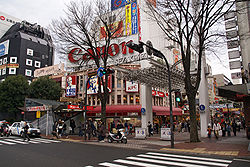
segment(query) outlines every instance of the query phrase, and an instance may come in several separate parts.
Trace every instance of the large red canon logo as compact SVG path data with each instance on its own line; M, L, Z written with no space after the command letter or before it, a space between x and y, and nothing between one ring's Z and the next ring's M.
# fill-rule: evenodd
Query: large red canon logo
M0 16L0 19L4 21L5 19L5 17L4 16Z
M86 60L93 59L93 51L90 47L86 52L84 52L79 48L75 48L71 50L68 55L68 58L70 62L75 63L81 60L85 61ZM108 49L108 55L111 56L115 56L119 54L121 49L123 55L126 55L127 53L127 48L126 44L130 42L132 42L132 40L131 40L127 42L123 42L119 44L111 44ZM97 51L99 55L99 56L103 56L105 51L105 46L101 46L103 47L97 47ZM132 49L129 48L128 51L129 54L134 53ZM76 58L76 55L78 55L81 57ZM81 56L82 54L82 58Z

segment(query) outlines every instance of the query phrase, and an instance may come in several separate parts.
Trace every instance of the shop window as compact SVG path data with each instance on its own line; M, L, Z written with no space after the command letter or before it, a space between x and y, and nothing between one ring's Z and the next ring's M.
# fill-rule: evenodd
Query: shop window
M6 73L6 68L2 69L2 75L5 75Z
M133 104L134 103L134 99L133 95L130 95L130 104Z
M3 64L7 64L8 60L7 62L7 57L3 59Z
M28 66L32 66L32 60L30 59L26 59L26 65Z
M35 66L36 68L40 68L41 64L41 62L37 61L35 61Z
M33 50L31 49L27 49L27 55L32 56L33 56Z
M88 105L91 105L91 97L88 97Z
M117 95L117 103L120 104L121 104L121 95Z
M163 97L159 98L160 106L163 106L163 98L161 98Z
M10 57L10 63L17 63L17 57Z
M136 95L136 104L140 104L140 99L139 95Z
M111 97L112 104L115 104L115 96L113 94Z
M127 104L127 95L123 95L123 103L126 104Z
M27 69L25 71L25 75L27 76L31 76L32 75L32 71Z
M96 105L96 99L94 95L93 98L93 103L91 104Z
M97 98L97 105L100 105L101 101L100 102L100 98Z
M117 88L121 88L121 80L119 78L117 81Z
M16 68L9 68L9 74L16 74Z

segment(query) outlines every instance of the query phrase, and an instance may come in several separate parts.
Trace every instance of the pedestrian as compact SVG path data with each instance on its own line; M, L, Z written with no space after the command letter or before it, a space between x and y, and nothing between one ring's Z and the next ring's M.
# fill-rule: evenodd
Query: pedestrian
M76 126L75 123L74 119L71 119L70 122L70 126L72 130L71 129L71 134L74 134L75 133L74 130Z
M190 134L190 124L188 120L187 125L188 131Z
M226 126L228 137L232 136L231 135L231 127L229 121L227 124L227 128Z
M209 124L207 130L208 138L211 139L211 133L212 129L211 128Z
M67 139L68 137L68 136L66 132L67 131L67 127L66 123L63 122L65 121L62 121L63 123L62 136L66 136Z
M150 121L148 121L148 127L147 125L148 128L148 132L150 138L151 134L153 137L152 130L152 125Z
M116 128L117 130L122 129L124 129L124 127L121 122L122 121L118 121L117 127Z
M132 136L133 129L133 125L130 121L129 126L129 132Z
M92 129L90 119L87 123L86 129L87 127L86 132L87 136L88 134L88 140L90 140L92 132Z
M111 128L110 130L113 134L114 132L115 126L115 122L113 120L111 123Z
M28 131L29 127L27 124L27 122L24 122L23 131L23 135L22 133L23 139L23 141L25 141L27 137L28 141L30 141L30 139L28 135Z
M104 142L104 140L106 136L105 130L104 123L101 123L101 124L98 129L98 134L99 132L98 137L98 141L100 142Z
M216 121L215 120L213 127L214 133L217 140L219 137L219 131L221 128L220 124Z
M57 127L57 132L59 136L59 139L62 135L63 131L63 122L59 119Z
M57 128L58 122L56 120L53 125L52 131L52 135L56 137L58 140L59 137L57 132Z
M159 132L159 124L157 123L155 125L157 135Z
M79 132L78 136L82 137L83 135L83 129L82 131L83 127L82 129L82 124L83 123L79 122L80 125L78 126Z
M95 138L96 136L96 128L93 121L91 121L92 134Z
M128 129L129 125L127 119L125 123L124 122L125 131L126 135L128 135L129 127Z
M222 137L225 137L226 133L226 124L224 120L221 125L222 133Z
M234 136L236 136L236 129L237 125L236 124L234 119L232 125Z

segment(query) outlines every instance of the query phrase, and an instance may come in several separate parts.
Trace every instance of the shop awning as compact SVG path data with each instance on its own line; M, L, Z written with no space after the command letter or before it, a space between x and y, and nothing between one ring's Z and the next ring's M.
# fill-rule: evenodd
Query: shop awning
M133 112L137 113L141 112L141 105L111 105L106 107L106 113L118 113ZM152 109L155 114L156 112L156 115L170 115L170 109L169 107L157 106L153 106ZM182 109L178 108L173 108L173 115L182 115ZM101 106L96 106L93 111L89 111L86 113L101 113Z

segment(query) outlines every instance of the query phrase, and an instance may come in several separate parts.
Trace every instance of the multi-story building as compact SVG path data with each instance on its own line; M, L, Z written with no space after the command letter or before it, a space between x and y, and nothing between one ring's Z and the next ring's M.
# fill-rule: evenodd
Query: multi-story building
M18 74L26 76L30 83L34 76L34 71L39 68L53 65L53 49L52 40L50 35L47 29L43 28L39 25L35 24L31 24L25 21L20 23L16 23L4 34L0 40L0 80L3 80L10 75L18 75Z
M19 19L4 13L0 11L0 38L8 31L10 27L18 22L19 22L23 21Z

